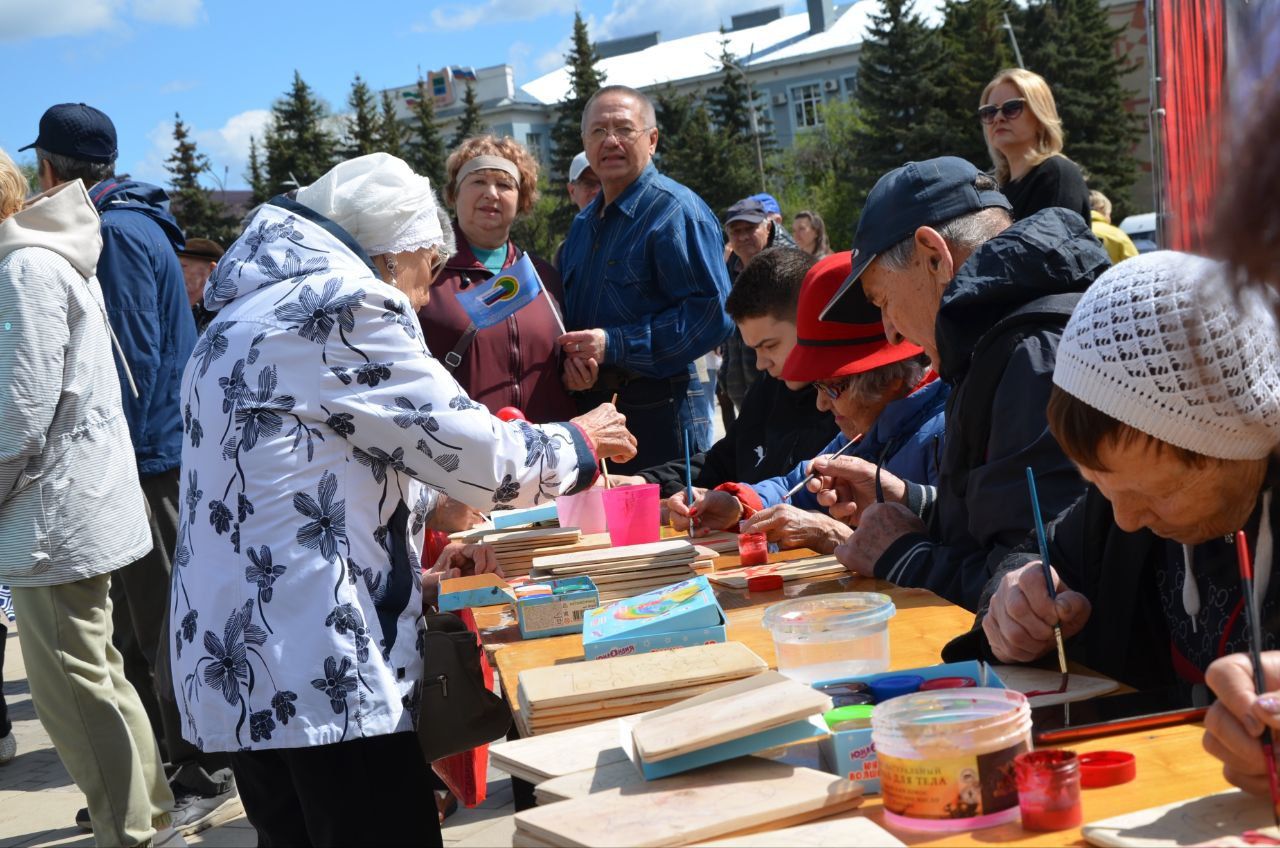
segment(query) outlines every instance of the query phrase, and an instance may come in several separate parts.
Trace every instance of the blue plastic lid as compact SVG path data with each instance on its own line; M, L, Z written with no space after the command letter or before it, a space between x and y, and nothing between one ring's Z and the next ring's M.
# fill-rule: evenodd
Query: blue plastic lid
M913 693L919 690L924 681L923 677L919 675L903 674L905 675L893 675L869 681L870 688L878 703L899 696Z

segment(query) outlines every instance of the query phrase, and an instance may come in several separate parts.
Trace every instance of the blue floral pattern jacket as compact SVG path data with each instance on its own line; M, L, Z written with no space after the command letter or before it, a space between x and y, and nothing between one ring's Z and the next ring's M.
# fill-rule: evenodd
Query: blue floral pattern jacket
M182 510L171 597L173 679L187 739L206 751L304 747L410 730L416 712L423 648L418 552L426 514L440 491L483 511L534 504L587 487L596 475L596 462L583 434L572 424L503 423L470 398L429 353L408 298L378 278L365 254L344 230L297 203L279 197L261 208L206 284L205 303L218 314L199 340L183 376Z

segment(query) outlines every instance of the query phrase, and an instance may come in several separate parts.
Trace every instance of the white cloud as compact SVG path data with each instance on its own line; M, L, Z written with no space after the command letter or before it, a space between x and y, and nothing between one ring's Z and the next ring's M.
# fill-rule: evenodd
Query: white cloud
M188 123L188 128L200 151L209 158L213 172L202 181L212 189L224 184L229 188L244 187L247 183L244 174L248 168L249 140L251 136L260 142L271 113L265 109L254 109L234 115L219 128L203 130ZM164 164L174 149L173 122L167 120L158 123L147 135L149 147L143 159L131 169L130 173L137 178L160 185L167 185L170 176Z
M202 17L202 0L132 0L132 13L138 20L186 27L196 24Z
M21 41L38 38L77 36L120 27L130 20L180 26L192 26L203 18L202 0L132 0L127 5L125 0L0 0L0 41Z
M177 79L164 83L158 91L162 94L169 94L186 92L196 88L200 83L196 80L190 80Z
M550 14L562 14L574 11L577 0L485 0L485 2L470 4L453 3L435 7L430 14L431 24L418 23L413 25L413 31L427 33L437 30L468 30L483 22L505 22L534 20Z
M613 6L598 25L591 28L591 37L596 40L624 37L658 30L665 41L693 34L717 29L722 23L727 27L732 16L772 6L778 5L778 0L702 0L696 3L685 0L655 0L642 4L629 0L614 0ZM794 0L785 0L786 11L800 4Z

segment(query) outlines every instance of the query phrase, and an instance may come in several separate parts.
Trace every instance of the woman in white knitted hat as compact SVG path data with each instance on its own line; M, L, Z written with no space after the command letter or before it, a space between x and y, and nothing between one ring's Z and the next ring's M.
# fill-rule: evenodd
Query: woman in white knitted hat
M635 445L620 414L607 405L570 422L534 426L500 421L469 397L429 353L414 313L430 297L430 284L452 249L430 184L397 158L377 153L339 164L292 200L278 197L259 209L206 284L205 303L218 312L188 361L182 385L185 432L182 461L183 499L171 604L173 680L188 739L203 750L230 752L245 810L263 845L440 844L427 770L412 732L422 670L422 591L416 566L424 516L439 492L486 512L499 505L527 506L589 487L597 472L597 457L632 456Z
M1071 658L1137 688L1204 680L1204 671L1218 656L1248 648L1232 532L1244 529L1255 557L1261 612L1268 647L1280 646L1280 574L1271 579L1280 506L1272 491L1280 478L1269 456L1280 441L1280 362L1274 318L1259 298L1234 299L1219 263L1184 254L1157 251L1125 262L1104 274L1084 295L1067 326L1057 358L1048 415L1050 429L1089 485L1085 495L1048 527L1050 557L1058 592L1056 604L1050 600L1033 541L1008 557L986 589L974 631L948 646L947 658L978 651L1003 662L1028 662L1055 650L1053 624L1060 620Z

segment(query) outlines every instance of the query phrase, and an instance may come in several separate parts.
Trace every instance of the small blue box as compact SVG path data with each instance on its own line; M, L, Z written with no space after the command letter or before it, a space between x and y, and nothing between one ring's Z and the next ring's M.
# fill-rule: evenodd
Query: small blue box
M583 649L587 659L637 654L726 641L726 627L724 614L706 577L698 577L593 609L587 615L583 628Z
M880 793L879 769L870 728L829 732L818 744L824 770L862 784L864 793ZM879 674L819 681L812 685L816 688L840 682L869 682L882 678L906 674L918 675L926 680L948 677L968 677L989 688L1007 688L995 672L978 661L965 661L921 668L891 671ZM820 716L811 720L825 730L826 724Z
M482 574L449 579L441 581L437 605L441 611L454 611L466 608L511 604L514 598L508 585L503 579L495 574Z
M516 611L520 630L523 637L532 638L581 632L585 615L600 604L597 588L589 576L578 576L551 581L538 581L552 588L553 594L528 597L516 597Z

